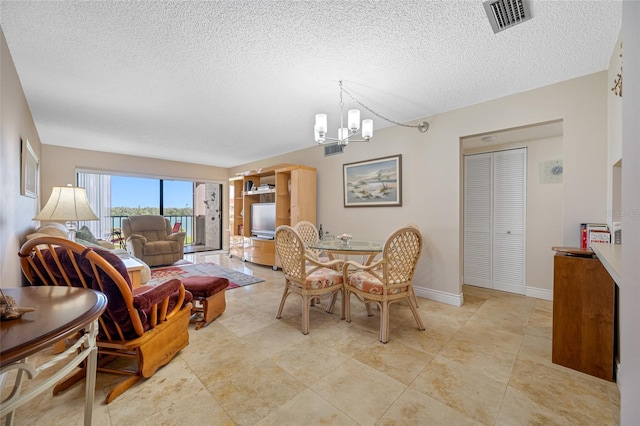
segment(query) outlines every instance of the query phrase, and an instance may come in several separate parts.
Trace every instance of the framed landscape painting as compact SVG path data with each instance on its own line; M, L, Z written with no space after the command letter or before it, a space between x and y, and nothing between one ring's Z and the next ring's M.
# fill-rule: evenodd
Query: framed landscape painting
M401 155L393 156L346 164L343 165L343 179L344 207L363 207L402 206L402 182Z

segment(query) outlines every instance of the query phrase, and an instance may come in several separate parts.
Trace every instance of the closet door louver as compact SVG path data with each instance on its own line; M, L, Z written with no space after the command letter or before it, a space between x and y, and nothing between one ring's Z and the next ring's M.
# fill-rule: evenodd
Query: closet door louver
M481 287L492 288L492 197L492 153L465 156L464 219L464 283Z

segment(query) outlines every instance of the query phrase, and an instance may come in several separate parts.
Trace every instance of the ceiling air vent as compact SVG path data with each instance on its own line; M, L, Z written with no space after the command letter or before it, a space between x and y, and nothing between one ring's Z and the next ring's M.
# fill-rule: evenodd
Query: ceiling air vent
M334 145L330 145L324 146L324 153L325 157L327 156L344 153L343 152L345 147L345 145L344 145L332 144Z
M488 17L494 33L497 33L504 30L531 19L530 4L529 0L498 0L496 1L490 0L483 3L483 5Z

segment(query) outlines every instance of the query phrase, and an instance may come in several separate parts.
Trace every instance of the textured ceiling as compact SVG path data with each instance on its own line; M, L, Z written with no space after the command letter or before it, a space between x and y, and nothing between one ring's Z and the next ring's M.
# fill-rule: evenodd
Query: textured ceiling
M531 8L533 19L494 35L480 1L142 1L138 2L32 1L0 1L0 22L43 143L228 167L312 146L314 115L322 111L329 115L329 132L335 134L339 117L339 79L358 99L378 113L401 123L607 69L621 24L621 1L532 1ZM390 124L363 111L363 118L374 118L374 130ZM356 106L346 97L345 108Z

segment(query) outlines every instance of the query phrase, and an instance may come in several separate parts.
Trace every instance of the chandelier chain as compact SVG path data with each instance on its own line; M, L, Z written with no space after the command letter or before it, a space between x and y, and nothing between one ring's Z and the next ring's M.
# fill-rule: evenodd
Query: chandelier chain
M378 113L360 101L356 98L346 89L342 86L342 82L340 82L341 92L343 91L353 100L362 107L369 111L369 112L382 119L389 122L400 126L414 128L419 128L419 129L424 127L424 123L416 125L411 125L403 123L398 122L388 118ZM342 104L342 92L341 97L340 103Z

